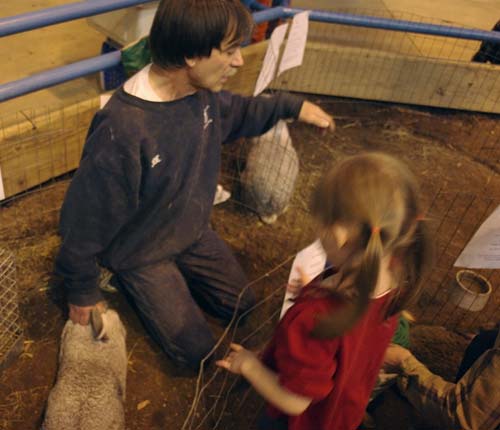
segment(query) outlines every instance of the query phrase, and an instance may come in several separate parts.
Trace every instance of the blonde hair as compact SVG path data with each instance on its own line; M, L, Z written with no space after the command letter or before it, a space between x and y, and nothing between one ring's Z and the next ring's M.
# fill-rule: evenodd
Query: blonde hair
M381 153L366 153L347 158L339 163L327 173L313 195L312 212L323 229L327 229L337 223L347 223L355 228L358 233L357 241L360 255L360 263L348 269L354 278L353 286L357 294L340 310L321 319L313 330L313 336L321 338L330 338L341 335L354 326L369 304L371 295L377 283L382 258L389 253L400 259L402 276L399 280L398 291L388 309L386 317L392 316L402 310L420 294L422 277L432 262L432 248L426 223L421 219L421 211L418 199L419 189L417 180L404 164L392 156Z

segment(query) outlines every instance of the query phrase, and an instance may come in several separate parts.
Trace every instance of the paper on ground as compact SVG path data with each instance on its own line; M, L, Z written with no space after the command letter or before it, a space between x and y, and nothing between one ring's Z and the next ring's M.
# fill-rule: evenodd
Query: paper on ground
M293 262L288 281L288 285L280 315L280 320L293 303L293 299L298 295L298 290L302 285L301 272L308 280L312 280L324 270L326 262L326 254L319 239L299 252L296 256Z
M456 267L483 269L500 269L500 204L479 228L470 241L466 246L456 261L454 265Z
M213 205L217 205L226 201L231 197L231 193L223 188L222 185L218 184L216 189L216 193L215 193Z
M3 183L1 168L0 169L0 200L1 200L5 199L5 195Z
M274 79L281 46L285 37L288 26L288 24L283 24L275 28L270 38L269 43L263 63L261 71L257 80L255 90L253 95L255 96L261 93L270 83Z
M294 16L289 33L288 38L280 64L279 68L278 75L287 70L302 65L308 35L309 17L309 11L304 11Z

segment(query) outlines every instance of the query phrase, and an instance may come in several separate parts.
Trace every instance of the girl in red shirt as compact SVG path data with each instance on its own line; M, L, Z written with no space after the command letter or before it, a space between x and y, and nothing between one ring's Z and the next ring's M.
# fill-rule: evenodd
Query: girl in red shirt
M399 312L418 296L422 277L431 260L430 243L426 226L420 216L417 181L404 164L389 155L378 153L369 153L348 158L338 164L326 175L313 196L312 212L318 223L318 234L331 266L305 287L280 322L272 339L261 359L240 345L231 344L232 352L217 364L231 372L243 375L269 403L262 427L271 430L354 430L360 425L386 349L395 331Z

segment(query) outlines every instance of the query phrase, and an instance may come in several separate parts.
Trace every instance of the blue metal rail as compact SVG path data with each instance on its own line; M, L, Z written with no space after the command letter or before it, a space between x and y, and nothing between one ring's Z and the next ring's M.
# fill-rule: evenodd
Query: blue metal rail
M353 26L382 29L394 31L406 32L448 37L471 40L487 41L500 43L500 33L496 32L433 24L412 22L412 21L383 18L359 15L311 10L310 20L314 21L341 24ZM283 8L283 14L286 18L291 17L304 10L293 8Z
M59 84L113 67L120 63L121 55L121 51L115 51L110 53L94 57L68 65L41 72L25 78L0 85L0 102L15 98L33 92Z
M472 40L481 40L500 43L500 33L496 32L461 28L399 20L312 10L310 14L310 20L355 26L449 37ZM0 37L71 20L85 17L113 10L150 2L143 0L89 0L84 2L76 3L12 17L0 19ZM0 86L0 102L77 78L113 67L120 63L120 52L114 52L36 74L32 76L5 84ZM304 10L295 8L276 7L253 13L255 23L259 23L272 20L291 17Z
M23 32L59 23L86 17L96 15L115 10L143 4L152 2L149 0L89 0L76 3L53 7L37 11L0 19L0 37Z

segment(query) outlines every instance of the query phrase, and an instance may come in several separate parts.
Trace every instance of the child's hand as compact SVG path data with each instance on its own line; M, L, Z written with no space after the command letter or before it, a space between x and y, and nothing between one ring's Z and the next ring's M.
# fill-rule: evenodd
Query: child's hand
M335 128L335 123L332 116L328 114L324 111L318 106L308 101L304 101L298 117L299 121L305 122L316 126L324 129L328 129L333 132Z
M390 344L387 349L385 353L383 365L384 370L391 372L397 372L399 371L404 360L412 355L410 351L398 345L394 344Z
M256 355L239 344L231 343L230 347L232 351L231 351L227 357L222 360L216 361L216 365L220 367L224 368L233 373L241 375L248 372L252 365L259 362L259 360Z

